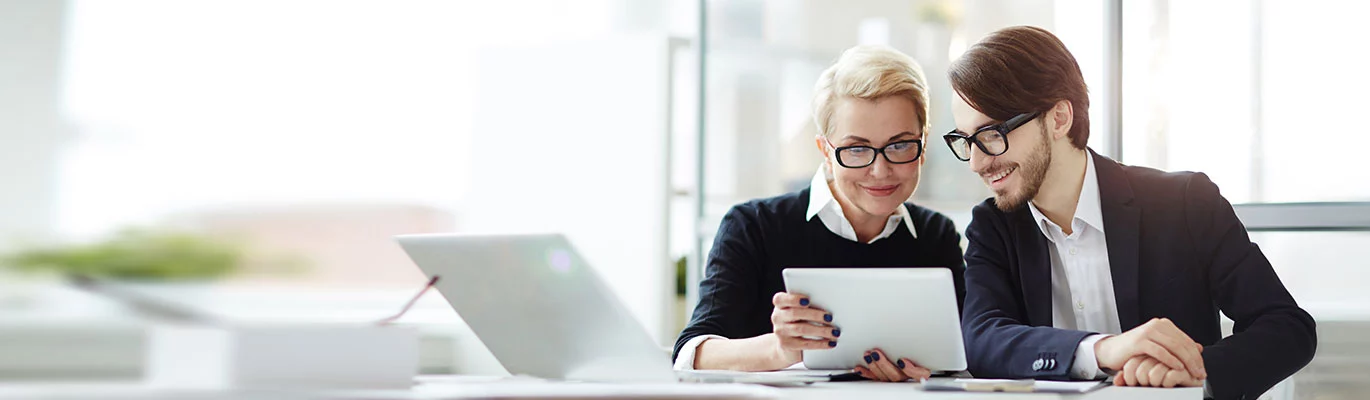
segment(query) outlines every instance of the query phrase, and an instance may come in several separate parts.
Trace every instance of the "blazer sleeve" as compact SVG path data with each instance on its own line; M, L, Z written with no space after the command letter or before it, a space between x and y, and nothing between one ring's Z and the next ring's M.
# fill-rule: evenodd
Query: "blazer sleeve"
M758 221L753 218L755 214L747 211L755 209L744 204L732 208L723 218L708 258L704 277L699 286L699 299L690 321L678 337L672 356L673 360L678 356L684 344L692 338L702 335L717 335L733 339L740 338L747 323L746 319L757 305L757 292L760 286L760 269L764 257Z
M1218 307L1235 323L1232 335L1206 347L1202 353L1210 387L1216 398L1256 398L1271 387L1308 364L1314 356L1317 340L1314 319L1296 304L1257 245L1250 241L1246 231L1228 201L1220 195L1218 188L1205 174L1195 173L1186 187L1185 211L1191 237L1208 266L1209 288Z
M1006 239L1008 226L990 207L995 207L989 202L974 207L972 221L966 231L969 242L966 253L966 297L962 320L969 372L977 378L1023 378L1067 380L1078 344L1092 332L1077 331L1029 325L1024 306L1017 282L1010 270L1010 250ZM1027 259L1018 262L1033 262Z

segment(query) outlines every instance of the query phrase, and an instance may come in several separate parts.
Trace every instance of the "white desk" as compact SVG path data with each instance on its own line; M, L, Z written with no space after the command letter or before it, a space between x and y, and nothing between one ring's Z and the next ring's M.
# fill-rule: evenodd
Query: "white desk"
M156 390L135 382L0 384L0 400L67 399L162 400L180 399L195 400L274 400L319 399L428 400L469 398L495 392L501 393L528 392L555 393L564 397L544 397L564 399L566 395L581 394L583 398L596 398L595 386L605 385L546 382L527 379L438 376L419 377L420 384L409 390L315 391L230 391ZM746 385L746 390L755 392L758 396L737 398L817 399L858 398L865 400L892 399L950 399L991 398L997 400L1043 400L1062 399L1079 400L1176 399L1194 400L1202 398L1202 388L1162 389L1108 387L1084 395L930 392L921 391L915 383L845 382L841 383L822 383L799 387L775 388ZM699 385L689 385L688 392L696 393L727 389L732 385ZM661 399L686 397L660 396ZM648 396L635 394L634 399Z
M803 388L785 389L780 390L782 397L788 399L828 399L839 398L884 399L955 399L984 398L996 400L1020 400L1024 399L1037 400L1059 399L1078 400L1124 400L1129 399L1184 400L1198 400L1203 398L1202 388L1156 389L1151 388L1107 387L1082 395L1066 395L1042 393L1038 394L931 392L921 391L915 383L902 384L864 382L850 382L846 383L822 383Z

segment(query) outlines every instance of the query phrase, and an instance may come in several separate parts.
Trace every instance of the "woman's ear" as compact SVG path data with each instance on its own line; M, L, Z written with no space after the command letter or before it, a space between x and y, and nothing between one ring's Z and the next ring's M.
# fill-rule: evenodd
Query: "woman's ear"
M830 150L826 144L826 141L823 135L821 134L815 136L815 143L823 159L824 164L831 168L831 163Z
M818 149L823 156L827 159L828 153L828 149L825 143L824 137L820 134L815 136L815 144Z

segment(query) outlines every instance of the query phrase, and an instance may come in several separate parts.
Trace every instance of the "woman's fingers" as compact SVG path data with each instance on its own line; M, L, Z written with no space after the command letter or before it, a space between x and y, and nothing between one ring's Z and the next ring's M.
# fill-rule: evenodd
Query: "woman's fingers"
M900 368L903 374L913 380L920 381L930 378L931 374L930 370L917 365L910 359L901 357L895 366Z
M833 321L833 316L825 310L808 307L802 308L778 309L774 315L778 317L779 321L773 321L773 323L807 322L824 325L830 325Z
M908 379L895 364L896 361L888 357L880 349L874 349L868 353L872 361L872 368L880 372L886 378L885 381L892 382L902 382Z
M788 336L777 334L780 340L781 348L787 350L824 350L834 348L837 342L827 339L809 339L798 337Z
M864 358L865 366L856 366L855 371L869 379L888 382L902 382L912 379L920 381L931 377L931 371L918 365L909 358L893 359L879 349L872 349L865 353Z
M772 301L774 307L779 308L804 307L810 306L808 297L802 294L782 292L777 292L773 297Z
M803 322L797 323L788 323L780 324L775 327L775 332L782 337L796 337L808 339L832 341L837 341L841 334L840 329L830 326L821 326Z
M872 371L867 368L863 366L857 366L854 370L860 375L864 378L872 380L879 380L876 376Z
M886 382L890 381L890 379L884 371L878 366L874 356L871 352L867 352L864 358L867 364L866 368L875 376L874 380Z
M830 325L834 318L831 314L819 308L809 306L807 297L783 292L778 292L773 297L774 308L771 315L772 326L777 326L785 323L804 322L822 325Z

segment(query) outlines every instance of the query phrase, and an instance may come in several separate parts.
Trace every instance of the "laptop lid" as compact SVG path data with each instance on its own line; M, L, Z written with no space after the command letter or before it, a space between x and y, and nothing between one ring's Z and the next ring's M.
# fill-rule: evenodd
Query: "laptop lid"
M496 235L425 234L396 236L397 242L428 277L441 276L436 288L491 352L510 373L553 379L599 381L674 382L669 353L655 344L645 329L561 234Z

